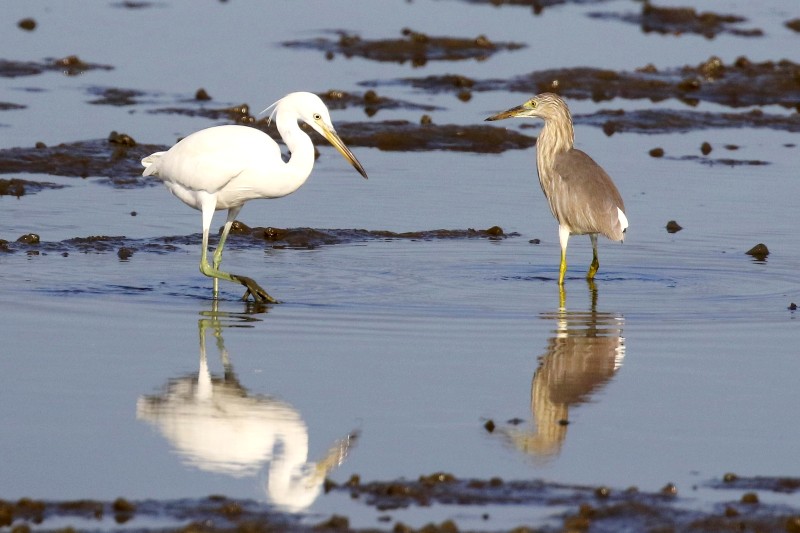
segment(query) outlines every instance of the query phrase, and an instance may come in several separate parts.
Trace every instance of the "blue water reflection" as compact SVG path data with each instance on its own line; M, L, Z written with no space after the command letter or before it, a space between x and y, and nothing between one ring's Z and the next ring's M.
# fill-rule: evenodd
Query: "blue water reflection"
M319 461L308 461L309 437L308 428L301 414L290 404L276 397L250 392L242 385L237 377L223 338L223 329L253 327L252 322L262 320L253 314L220 312L215 301L211 310L202 312L198 321L200 354L198 374L170 379L160 394L141 396L137 402L137 418L150 424L160 432L188 468L235 477L255 476L266 467L266 481L265 493L267 501L283 511L298 512L307 509L318 496L328 473L342 464L355 442L357 435L354 431L332 444L324 456ZM211 374L207 356L207 337L213 337L224 372L220 377ZM265 313L262 307L254 312Z
M510 427L504 431L510 443L517 449L542 461L548 461L558 456L566 440L570 419L570 410L592 400L605 386L611 382L622 365L625 356L624 317L620 312L597 311L598 289L594 283L589 283L590 306L588 310L570 311L566 308L566 294L564 290L560 290L560 303L557 311L541 313L540 318L554 321L556 326L547 342L546 350L539 358L539 364L532 378L530 397L530 408L535 428Z

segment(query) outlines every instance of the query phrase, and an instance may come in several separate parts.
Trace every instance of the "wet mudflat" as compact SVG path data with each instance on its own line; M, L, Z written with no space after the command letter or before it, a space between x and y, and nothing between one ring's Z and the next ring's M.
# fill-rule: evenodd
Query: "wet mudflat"
M0 527L41 529L416 530L723 530L795 531L798 525L796 342L799 248L796 236L798 57L791 5L765 12L747 3L675 9L624 2L428 2L394 4L378 24L370 13L313 3L320 24L312 25L283 5L263 13L233 2L198 6L190 12L172 3L96 3L68 11L31 2L11 3L14 27L2 35L0 71L0 244L3 374L12 377L2 389ZM337 129L371 174L365 183L321 140L315 172L301 191L281 200L247 204L229 243L224 267L253 276L284 303L258 307L238 301L240 288L223 284L221 302L210 300L210 282L198 272L200 216L175 200L154 180L140 177L140 158L203 126L246 123L276 134L260 111L288 90L317 91L330 106ZM575 116L577 143L608 169L625 197L631 228L624 244L601 242L601 270L593 287L583 280L591 253L587 238L571 239L565 300L557 292L557 230L534 177L536 122L487 125L482 119L543 89L566 96ZM164 44L191 41L195 52L169 55ZM570 45L553 49L547 42L574 33ZM77 33L72 26L89 17L98 24ZM141 28L135 44L124 37L132 27ZM636 44L635 58L615 44ZM763 242L769 253L747 254Z

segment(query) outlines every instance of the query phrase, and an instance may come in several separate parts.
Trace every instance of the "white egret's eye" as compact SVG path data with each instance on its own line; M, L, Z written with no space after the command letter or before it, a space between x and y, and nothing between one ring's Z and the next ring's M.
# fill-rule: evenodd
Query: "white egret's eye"
M313 118L316 122L317 121L321 120L322 117L321 116L319 113L315 113L313 114Z

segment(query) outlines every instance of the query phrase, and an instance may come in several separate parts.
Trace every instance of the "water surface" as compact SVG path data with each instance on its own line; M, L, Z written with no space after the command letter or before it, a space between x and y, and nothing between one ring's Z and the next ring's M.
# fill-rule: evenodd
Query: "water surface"
M769 130L709 130L679 134L606 136L598 128L580 127L577 142L608 169L625 197L631 227L623 245L601 241L601 268L594 288L583 279L592 253L586 237L571 238L565 299L558 293L558 232L536 182L533 150L499 154L355 152L371 176L366 183L328 147L323 147L314 174L301 191L278 201L249 203L240 218L249 225L406 231L500 227L520 234L503 239L371 240L305 250L231 246L224 266L257 279L284 303L257 311L238 301L239 288L223 284L222 300L215 306L194 245L167 253L138 252L125 261L113 253L17 253L0 255L3 355L0 412L7 425L0 443L0 498L192 498L215 494L252 499L315 517L347 513L358 527L378 526L377 511L335 493L320 495L320 471L340 484L356 473L364 480L409 479L443 470L462 478L534 479L655 491L672 481L689 507L704 508L733 496L704 487L730 470L742 475L797 476L797 315L787 307L800 299L796 273L800 258L796 229L797 135ZM290 89L362 91L359 81L452 72L489 78L566 65L632 69L652 62L663 68L698 63L717 53L727 62L744 53L755 60L798 59L797 36L782 26L794 6L785 2L766 8L733 1L697 7L741 14L767 32L762 38L645 35L635 26L585 16L596 10L637 10L638 3L617 2L553 7L537 18L524 8L482 6L452 1L389 2L379 22L363 5L344 10L322 1L306 7L316 20L298 16L293 3L271 3L271 11L240 3L157 3L140 10L100 1L67 8L42 2L10 2L8 21L32 15L40 23L33 33L12 29L0 35L4 58L34 61L71 54L116 68L71 78L54 73L0 82L0 99L28 106L0 114L2 147L102 138L116 128L143 142L168 143L210 121L146 112L206 88L220 105L244 102L264 107ZM139 239L199 233L200 217L159 188L113 189L96 176L80 179L25 175L69 186L18 198L0 197L0 237L10 241L32 231L48 242L93 235L119 235ZM344 29L372 37L395 37L404 26L437 34L446 13L451 33L527 43L528 48L480 61L427 65L421 69L284 49L279 42ZM551 511L508 508L460 509L444 507L391 512L392 519L418 525L447 517L496 529L534 522ZM471 123L524 100L521 94L477 94L469 101L386 86L397 97L443 106L434 121ZM147 95L132 109L90 105L91 86L133 87ZM764 160L768 165L707 165L681 156L696 155L706 139L714 145L714 156ZM604 107L684 107L680 102L575 101L575 113L590 113ZM763 262L743 253L760 241L772 251ZM333 121L363 120L356 109L334 112ZM417 120L416 114L389 112L375 117ZM673 235L663 228L672 218L685 228ZM566 46L553 47L551 38L573 34ZM669 157L655 160L647 153L660 145ZM792 502L792 496L763 494L761 498Z

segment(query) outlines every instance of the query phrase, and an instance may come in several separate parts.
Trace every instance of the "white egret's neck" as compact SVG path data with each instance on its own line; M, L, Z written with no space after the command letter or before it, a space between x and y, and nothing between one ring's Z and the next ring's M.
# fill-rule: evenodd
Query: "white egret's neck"
M278 108L276 122L279 133L290 152L290 158L285 167L285 176L288 180L287 187L293 191L302 186L309 176L312 170L315 158L313 143L310 138L299 126L297 115L292 108L286 109Z

